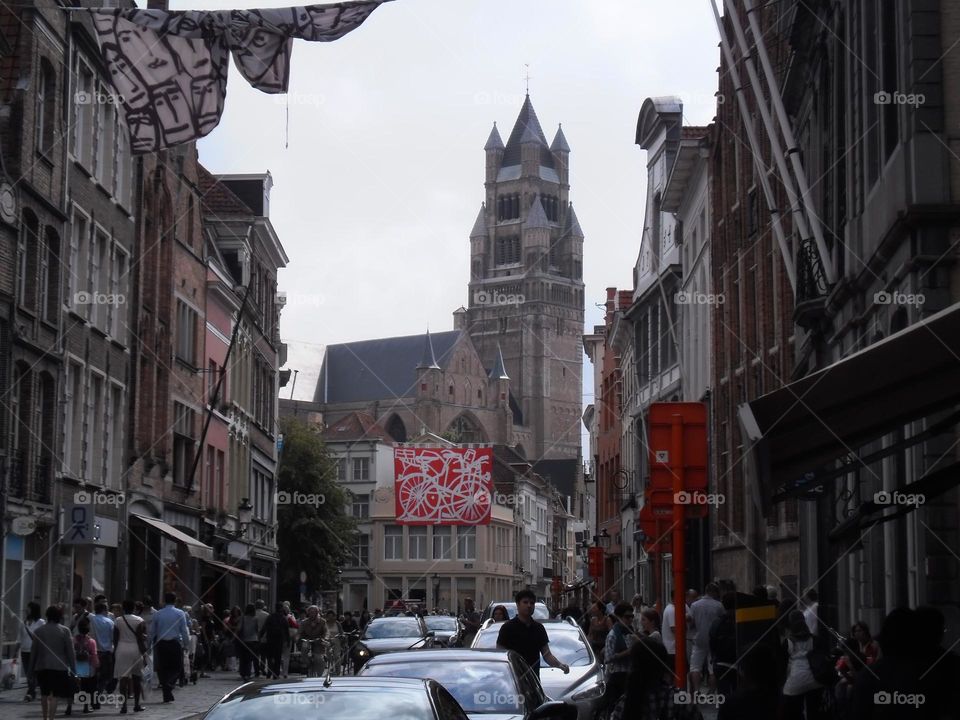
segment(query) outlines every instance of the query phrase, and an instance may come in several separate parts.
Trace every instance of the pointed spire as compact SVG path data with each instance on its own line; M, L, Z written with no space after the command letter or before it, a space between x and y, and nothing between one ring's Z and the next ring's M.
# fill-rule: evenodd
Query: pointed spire
M544 210L539 195L537 195L527 215L526 221L523 229L544 228L548 229L551 227Z
M495 121L493 127L484 148L485 151L498 150L504 150L504 145L497 128L496 122Z
M471 230L470 238L483 237L487 237L488 233L488 230L485 217L486 216L485 205L486 204L482 203L472 231Z
M563 236L569 235L583 239L584 236L576 214L574 210L572 202L568 204L568 209L565 221Z
M551 151L556 152L563 152L570 153L570 148L567 142L564 134L562 130L562 124L560 124L554 139L550 147Z
M520 164L521 160L520 145L529 142L534 142L543 146L544 152L547 148L547 142L529 96L527 95L506 145L504 153L503 166L507 167ZM552 157L549 152L545 152L544 163L552 167Z
M502 350L500 345L498 342L497 351L497 357L495 365L491 370L489 374L489 379L502 380L508 380L510 379L506 372L505 365L502 354Z
M437 363L429 330L428 329L425 338L425 342L423 355L419 365L417 366L417 370L428 369L440 369Z

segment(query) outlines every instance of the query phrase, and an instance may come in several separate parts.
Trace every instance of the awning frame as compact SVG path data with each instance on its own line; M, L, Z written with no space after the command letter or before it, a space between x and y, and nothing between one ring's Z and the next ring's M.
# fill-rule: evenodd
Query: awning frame
M162 533L175 542L184 545L188 553L192 557L203 560L212 559L214 554L213 548L190 536L171 525L159 519L130 512L130 517L141 521L156 530Z
M204 563L211 566L216 567L224 571L237 576L257 582L265 583L269 583L273 580L269 577L260 575L244 569L211 559L203 559Z

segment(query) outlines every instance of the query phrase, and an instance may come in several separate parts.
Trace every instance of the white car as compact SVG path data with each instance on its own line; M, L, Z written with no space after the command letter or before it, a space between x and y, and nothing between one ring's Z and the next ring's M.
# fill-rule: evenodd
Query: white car
M593 652L585 636L579 626L565 620L541 620L547 632L550 649L556 658L570 666L570 674L564 674L562 670L548 666L541 657L540 672L540 681L546 695L553 700L562 700L576 704L579 720L593 720L600 707L605 690L605 685L602 665ZM495 623L488 621L479 630L471 646L475 649L495 649L498 635L503 623Z

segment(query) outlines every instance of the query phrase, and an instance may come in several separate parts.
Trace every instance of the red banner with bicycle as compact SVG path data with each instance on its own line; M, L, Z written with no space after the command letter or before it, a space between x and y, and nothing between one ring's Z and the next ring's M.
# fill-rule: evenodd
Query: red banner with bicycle
M493 460L492 448L405 447L401 446L394 449L396 514L396 523L410 525L485 525L490 523L493 494L492 470Z

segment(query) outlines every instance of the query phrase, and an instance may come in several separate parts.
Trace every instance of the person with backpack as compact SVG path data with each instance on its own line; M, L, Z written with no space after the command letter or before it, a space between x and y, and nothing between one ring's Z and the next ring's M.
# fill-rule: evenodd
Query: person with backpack
M77 624L77 633L74 637L74 652L76 660L76 676L79 680L80 688L84 702L83 713L88 715L96 703L97 693L98 672L100 664L96 640L90 635L91 623L89 616L80 618ZM64 715L70 716L72 712L73 697L68 702Z

